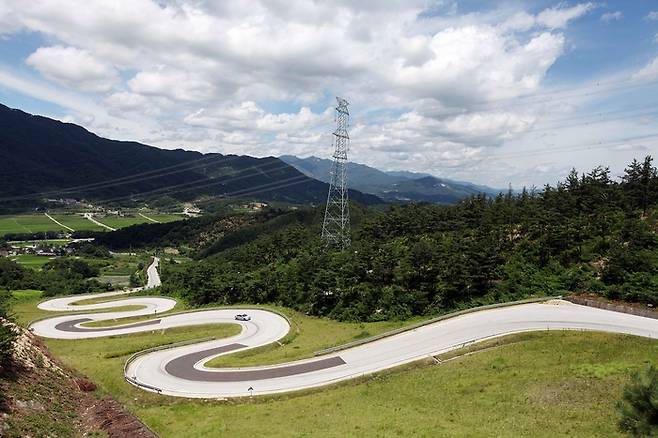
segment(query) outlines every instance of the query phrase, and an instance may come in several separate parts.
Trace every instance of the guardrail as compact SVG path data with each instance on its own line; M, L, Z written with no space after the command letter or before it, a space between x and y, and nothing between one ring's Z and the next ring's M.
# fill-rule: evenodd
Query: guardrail
M333 353L375 341L409 331L431 324L444 320L479 311L505 307L516 305L542 302L554 299L562 299L562 295L558 296L552 296L528 299L482 306L466 309L450 313L393 330L380 334L350 342L345 344L321 350L314 352L314 356L318 356Z

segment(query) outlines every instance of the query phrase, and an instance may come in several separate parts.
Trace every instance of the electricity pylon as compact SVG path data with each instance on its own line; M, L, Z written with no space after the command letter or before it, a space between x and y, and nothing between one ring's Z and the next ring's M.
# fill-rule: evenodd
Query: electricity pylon
M349 247L351 242L350 235L350 224L347 179L347 154L349 147L349 137L348 133L349 121L348 101L336 96L338 105L335 109L336 129L334 133L334 152L330 175L329 189L322 230L322 238L326 246L343 250Z

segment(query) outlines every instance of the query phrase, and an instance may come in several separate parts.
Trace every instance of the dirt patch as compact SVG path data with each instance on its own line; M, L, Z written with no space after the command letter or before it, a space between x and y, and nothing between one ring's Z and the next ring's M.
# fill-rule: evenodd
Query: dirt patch
M565 300L577 304L625 313L651 318L658 319L658 311L656 308L640 303L634 303L614 300L610 300L597 294L586 293L565 297Z
M104 399L97 400L92 404L84 408L82 415L84 428L88 430L102 430L106 432L109 437L125 437L148 438L156 437L156 435L149 430L135 417L126 411L117 401L107 395Z
M30 332L4 320L0 320L2 324L10 325L17 334L12 366L0 372L0 437L47 436L67 437L92 435L101 432L110 437L156 437L153 433L112 398L98 399L94 394L96 387L94 383L74 370L67 368L54 358L40 340Z

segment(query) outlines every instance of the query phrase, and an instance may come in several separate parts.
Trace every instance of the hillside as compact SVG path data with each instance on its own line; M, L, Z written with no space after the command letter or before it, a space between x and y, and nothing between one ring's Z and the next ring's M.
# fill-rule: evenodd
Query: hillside
M98 242L113 249L182 246L195 261L181 264L163 262L163 293L181 296L193 304L278 303L306 313L343 320L370 321L403 319L421 315L433 315L476 305L526 298L534 294L553 295L584 292L654 306L658 305L658 189L658 176L649 156L643 163L632 162L621 180L613 180L608 169L600 167L581 175L574 173L556 187L547 186L542 192L500 195L493 199L480 194L451 206L428 204L393 205L386 211L370 208L353 208L352 250L343 252L322 251L320 239L322 209L267 209L256 215L242 214L160 225L142 225L98 236Z
M48 198L73 198L80 197L110 203L128 203L135 199L155 199L166 196L179 200L192 200L204 195L253 198L265 201L279 201L295 203L321 203L326 199L327 185L305 176L291 166L274 157L260 158L245 156L210 154L181 150L165 150L134 142L118 141L102 138L76 125L26 113L0 104L0 185L3 189L0 201L0 210L27 205L32 206ZM351 198L365 204L381 202L378 198L352 191Z
M396 171L386 172L362 164L349 162L348 167L348 179L350 185L361 192L373 194L389 202L401 202L416 201L446 204L453 204L470 196L484 193L494 197L500 191L489 187L466 182L460 182L442 178L438 178L429 174L404 171ZM314 157L300 158L293 156L286 155L278 158L293 166L306 175L319 180L327 182L331 164L331 160Z

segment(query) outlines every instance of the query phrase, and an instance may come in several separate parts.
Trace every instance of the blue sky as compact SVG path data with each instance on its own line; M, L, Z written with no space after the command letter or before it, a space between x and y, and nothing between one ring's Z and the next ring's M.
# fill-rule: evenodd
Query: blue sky
M387 170L411 170L502 187L555 183L573 166L585 171L599 164L608 165L617 176L630 159L658 153L657 110L652 109L658 93L658 1L615 1L600 2L435 0L372 2L255 1L246 8L243 1L162 1L140 0L121 2L58 0L0 0L0 102L8 106L82 125L95 133L112 138L136 140L161 147L261 156L289 154L331 156L332 105L337 94L351 101L352 159Z

